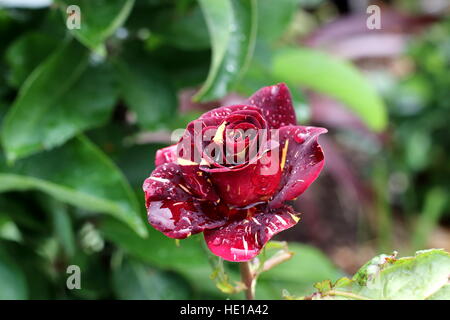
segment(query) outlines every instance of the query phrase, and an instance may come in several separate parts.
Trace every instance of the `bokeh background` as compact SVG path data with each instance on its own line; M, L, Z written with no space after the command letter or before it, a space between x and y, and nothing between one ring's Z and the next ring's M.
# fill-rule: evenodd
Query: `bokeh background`
M243 299L242 293L232 294L239 279L237 265L220 261L207 252L201 235L177 242L147 226L141 183L153 171L155 150L171 143L171 132L212 107L239 102L262 86L286 81L292 91L299 123L327 127L330 133L320 138L328 162L318 180L293 204L303 215L299 225L279 235L276 240L288 240L294 258L259 277L256 298L281 299L283 294L305 295L313 291L313 282L352 274L373 255L398 250L400 257L430 247L450 249L450 202L448 196L450 181L450 2L446 0L401 0L383 1L343 0L176 0L0 0L0 284L0 299ZM81 29L68 30L66 6L74 4L81 8ZM367 28L367 8L374 3L381 8L381 30ZM81 290L67 290L68 265L81 267Z

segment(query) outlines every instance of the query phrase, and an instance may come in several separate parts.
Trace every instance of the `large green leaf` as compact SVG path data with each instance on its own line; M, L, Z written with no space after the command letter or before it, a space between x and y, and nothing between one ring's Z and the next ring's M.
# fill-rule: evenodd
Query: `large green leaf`
M136 258L155 267L167 270L175 271L186 277L193 285L197 291L207 292L212 296L224 297L215 286L214 282L207 277L211 274L211 268L208 262L208 255L202 245L203 240L201 235L191 237L180 241L178 246L175 240L169 238L152 228L148 229L148 237L144 239L136 235L127 227L118 221L111 219L104 219L100 226L100 230L105 238L115 243L127 253Z
M183 278L176 274L171 272L166 272L151 268L137 261L126 259L118 267L113 270L113 286L117 296L121 299L140 300L160 300L183 299L188 299L190 289L188 284Z
M55 37L50 37L46 34L35 32L30 32L18 38L8 48L5 54L5 58L10 68L10 71L8 75L8 83L14 87L19 88L33 70L53 52L58 47L58 39Z
M194 237L181 241L179 247L177 247L175 240L169 238L152 228L148 228L148 236L144 239L131 232L131 230L116 220L108 219L104 219L100 226L100 230L105 238L119 245L127 252L131 255L145 262L160 268L165 268L176 271L181 271L197 267L204 265L207 260L206 256L200 244L198 237Z
M152 21L146 21L146 25L150 24L150 29L160 37L162 41L166 42L178 48L188 50L201 50L210 48L210 41L205 19L199 6L196 6L184 12L179 12L176 10L169 9L160 11ZM153 13L156 10L152 9Z
M119 78L122 90L122 95L128 107L136 113L137 120L141 127L145 129L152 129L163 126L168 119L173 118L177 105L176 91L162 70L148 61L145 61L146 56L140 56L140 59L128 59L128 61L120 61L116 63L120 76Z
M8 159L12 161L46 149L50 149L63 143L81 131L100 125L108 119L114 106L118 92L114 74L107 64L103 64L88 66L88 58L87 51L75 42L64 44L61 49L42 64L33 72L22 87L17 98L5 118L2 133L2 139Z
M23 160L17 161L14 166L10 167L0 160L0 192L15 190L21 191L38 190L46 193L62 201L90 211L108 213L125 222L141 235L146 235L146 229L140 217L139 205L130 187L117 167L93 144L83 137L78 137L68 142L64 146L48 152L41 153Z
M12 300L27 299L28 295L28 290L25 277L21 268L12 258L9 254L6 249L1 246L0 247L0 300L5 300L3 299Z
M370 84L353 65L347 62L331 56L322 52L311 49L298 48L296 49L288 49L279 51L274 57L273 66L273 73L278 80L291 83L297 85L305 86L324 94L328 95L342 102L349 108L359 115L364 122L372 129L378 131L384 129L387 124L387 112L384 104L381 98Z
M66 6L75 5L79 6L81 15L81 20L80 29L75 29L71 30L77 39L85 45L99 53L104 54L103 42L117 30L125 21L133 8L134 0L60 0L63 4L63 14L66 18Z
M217 99L226 95L246 69L253 53L256 36L257 23L256 0L225 0L221 1L209 0L198 0L203 11L210 35L212 46L212 57L210 69L208 76L200 91L195 95L194 99L200 101Z
M413 300L436 299L450 299L448 285L450 270L450 254L441 249L417 251L414 257L407 257L398 259L394 256L381 255L374 258L361 268L352 279L344 278L340 279L333 285L330 281L326 281L316 284L316 288L320 290L309 298L316 299L324 299L367 300L373 299L382 300Z

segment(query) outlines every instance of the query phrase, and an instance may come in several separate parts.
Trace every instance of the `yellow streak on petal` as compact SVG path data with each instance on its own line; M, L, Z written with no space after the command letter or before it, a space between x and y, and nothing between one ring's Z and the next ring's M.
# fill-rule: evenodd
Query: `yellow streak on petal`
M289 140L286 140L285 146L283 147L282 154L281 165L280 163L281 167L281 169L283 172L286 161L288 148L289 142Z
M223 134L225 130L227 123L225 120L217 129L217 130L214 137L213 137L212 141L219 144L223 144L224 140L223 139Z
M183 185L179 184L178 186L186 192L186 193L191 194L193 194Z
M198 163L182 158L178 158L177 161L178 164L184 166L194 165L198 165Z
M296 223L301 219L297 216L293 214L290 214L292 218L295 222Z
M205 166L210 166L210 164L206 159L202 158L200 164L200 165Z
M164 178L156 177L150 177L151 180L157 181L163 183L168 183L171 181L169 180Z

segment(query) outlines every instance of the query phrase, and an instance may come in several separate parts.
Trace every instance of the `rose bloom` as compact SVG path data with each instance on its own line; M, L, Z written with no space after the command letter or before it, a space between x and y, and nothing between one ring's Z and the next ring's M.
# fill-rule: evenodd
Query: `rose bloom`
M220 107L203 114L200 118L189 123L180 141L175 145L159 150L156 155L156 168L143 184L149 223L170 238L182 239L203 231L208 248L216 255L230 261L241 262L254 258L274 235L293 226L299 221L298 214L284 202L294 199L304 192L317 177L324 165L324 156L318 141L318 135L328 132L325 128L298 126L289 90L284 83L260 89L243 104Z

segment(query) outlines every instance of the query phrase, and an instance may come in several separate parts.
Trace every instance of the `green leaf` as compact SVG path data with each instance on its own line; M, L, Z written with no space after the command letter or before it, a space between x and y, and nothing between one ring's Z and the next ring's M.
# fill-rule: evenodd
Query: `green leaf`
M210 276L210 279L215 282L216 287L222 292L226 294L236 294L243 291L246 287L244 283L240 281L231 281L230 272L225 269L225 261L221 258L210 254L209 257L210 263L212 267L212 272ZM238 280L240 278L237 276Z
M19 191L38 190L46 193L62 201L87 210L111 214L126 223L141 235L146 235L146 230L140 217L139 205L130 187L117 167L94 145L84 137L79 137L70 141L63 146L49 152L41 153L23 160L17 161L13 167L9 167L0 159L0 192L15 190Z
M12 258L4 248L0 245L0 284L1 282L0 291L0 300L20 300L27 299L28 295L28 290L25 277L21 268Z
M22 245L14 242L3 242L4 247L10 255L11 258L14 259L16 271L23 275L26 283L27 293L27 299L36 300L46 300L54 298L54 296L51 292L52 288L54 288L54 283L51 278L51 273L50 269L54 266L50 266L50 262L36 252L35 243L27 243L27 239ZM65 279L60 282L65 284L66 275L63 271L58 273Z
M450 300L450 284L447 284L442 287L436 292L428 298L426 299L429 300Z
M209 74L205 82L199 92L195 95L194 99L198 101L213 100L222 97L228 93L235 83L245 71L250 61L253 54L256 36L257 23L256 0L225 0L221 1L207 0L198 0L203 11L210 35L212 47L212 57Z
M186 50L201 50L210 48L210 43L208 31L204 17L199 6L196 6L186 12L180 13L171 9L163 10L151 21L150 29L161 37L162 40L178 48ZM148 20L146 25L148 25Z
M387 124L387 112L384 104L381 98L370 84L353 65L347 62L331 56L322 52L310 49L298 49L288 49L279 51L274 57L273 66L273 73L278 80L291 83L297 85L305 86L324 94L328 95L342 102L349 108L355 112L371 129L378 131L383 130Z
M416 223L415 229L412 235L411 243L414 248L418 248L422 247L426 244L429 237L435 229L442 215L445 211L446 205L448 201L448 193L441 188L437 187L433 187L428 190L425 194L425 202L420 216Z
M20 87L32 71L56 49L58 44L58 38L50 37L46 34L34 32L30 32L18 38L12 44L7 50L5 54L5 58L10 68L10 72L8 76L8 83L12 86L16 88Z
M280 299L282 296L282 291L285 289L294 295L305 295L313 292L312 284L326 278L335 280L343 275L320 250L310 246L293 243L289 243L289 251L294 253L293 257L289 260L284 262L268 271L261 273L257 283L256 292L257 298L262 299Z
M162 300L185 299L189 298L190 289L188 283L181 277L175 273L156 270L134 260L125 259L120 266L113 271L113 284L114 290L119 299L134 300Z
M258 37L267 41L273 41L280 37L287 28L291 22L294 14L298 5L298 0L278 0L275 6L273 0L258 0L258 21L262 21L258 25Z
M102 234L105 238L119 245L129 254L147 263L160 268L165 268L177 271L181 271L198 267L207 264L207 258L200 245L198 237L193 237L180 241L180 246L178 247L173 239L169 238L152 228L148 228L148 235L145 239L140 237L135 234L128 228L116 220L108 219L104 219L99 227Z
M374 258L361 268L351 280L345 278L338 280L335 284L328 287L321 285L316 285L320 292L314 294L308 298L317 299L332 299L365 300L375 299L380 300L419 300L430 299L449 298L448 279L450 272L450 255L442 249L431 249L416 252L415 257L407 257L398 259L394 256L380 255Z
M42 206L50 213L54 233L57 240L66 256L70 258L74 256L76 247L75 241L75 237L72 224L72 221L69 214L67 205L61 202L49 197L44 197L42 200Z
M65 19L67 17L66 8L71 5L76 5L80 7L81 19L80 29L75 29L71 30L77 39L86 46L100 54L105 54L105 50L102 43L110 36L120 27L121 27L128 17L134 5L134 0L60 0L63 4L63 15Z
M106 263L103 255L91 253L86 253L81 250L77 250L74 256L70 260L69 265L76 265L80 267L81 273L81 289L70 290L68 299L87 299L92 300L107 299L111 297L111 291L110 278L111 272L110 265ZM64 286L69 274L57 272L58 279Z
M88 66L88 51L75 42L64 45L52 56L37 68L27 79L13 105L5 118L2 133L2 139L7 156L10 161L30 155L41 150L50 149L63 143L81 131L103 124L109 118L115 103L118 92L114 75L107 64L103 64Z
M0 239L3 239L12 241L21 242L23 239L20 230L14 221L7 215L2 212L5 209L1 209L3 210L0 210Z
M165 236L153 228L149 228L148 233L148 237L144 239L139 237L123 224L113 219L103 219L99 227L102 234L106 239L113 242L130 255L138 259L155 267L180 273L189 280L197 291L208 292L209 297L214 296L223 297L213 282L207 277L211 272L211 268L208 262L208 256L202 246L204 241L202 235L193 236L187 239L180 241L178 245L176 241Z
M145 129L152 129L163 126L168 119L173 118L177 105L176 91L162 70L148 61L145 61L145 56L140 59L128 59L127 62L123 61L119 61L116 65L120 75L119 77L122 90L122 95L128 107L136 113L137 120L140 126Z
M0 214L3 214L10 218L13 223L19 227L19 230L23 230L22 236L26 237L31 235L37 232L44 233L48 234L48 228L46 224L42 222L42 219L38 216L29 213L29 209L30 201L23 201L22 195L13 195L9 193L0 194Z

